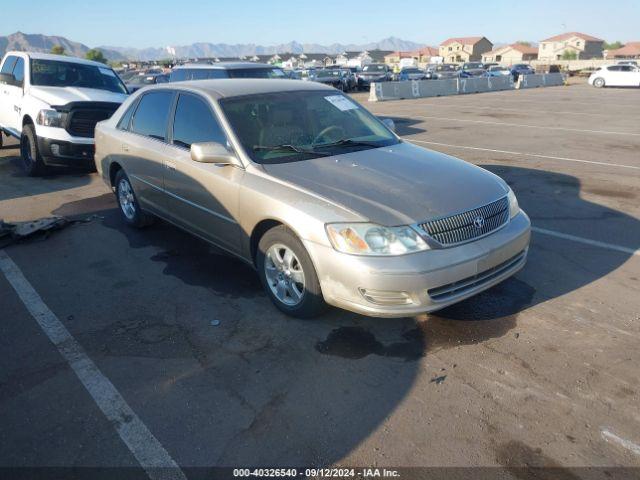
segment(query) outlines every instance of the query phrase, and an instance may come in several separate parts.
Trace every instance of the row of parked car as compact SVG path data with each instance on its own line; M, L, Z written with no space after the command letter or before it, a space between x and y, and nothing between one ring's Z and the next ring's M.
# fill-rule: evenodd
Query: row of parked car
M512 75L515 81L521 75L535 74L535 70L530 66L526 64L518 64L507 67L496 63L467 62L461 65L444 63L428 65L424 70L417 67L405 67L398 73L393 78L400 81L415 80L445 79L454 78L489 77L507 76Z

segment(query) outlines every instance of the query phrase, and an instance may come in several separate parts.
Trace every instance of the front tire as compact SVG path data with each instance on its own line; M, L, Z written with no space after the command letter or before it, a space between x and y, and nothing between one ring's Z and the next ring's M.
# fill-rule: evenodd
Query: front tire
M120 169L117 173L115 179L115 193L122 217L127 224L137 228L142 228L153 223L154 217L142 210L129 179L124 170Z
M594 78L593 86L597 88L601 88L605 86L605 81L603 78L599 77L595 79Z
M323 298L320 284L313 264L303 244L291 230L281 225L271 229L265 233L259 241L256 261L259 275L266 293L277 308L287 315L299 318L311 318L319 315L325 311L326 305Z
M23 126L20 143L20 149L23 171L29 176L38 176L44 173L46 169L38 148L37 139L34 126L29 123Z

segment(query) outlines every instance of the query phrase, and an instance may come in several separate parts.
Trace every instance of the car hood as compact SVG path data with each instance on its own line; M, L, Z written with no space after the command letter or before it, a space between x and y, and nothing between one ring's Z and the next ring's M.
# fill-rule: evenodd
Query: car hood
M492 173L456 158L403 142L397 145L367 150L329 157L323 157L297 162L263 165L265 171L272 176L300 187L359 214L365 220L388 226L410 224L471 209L487 204L504 196L508 190L503 181Z
M61 87L39 86L34 86L30 88L30 94L34 97L52 106L64 105L71 102L82 101L108 102L121 103L126 99L127 95L98 89L75 87Z

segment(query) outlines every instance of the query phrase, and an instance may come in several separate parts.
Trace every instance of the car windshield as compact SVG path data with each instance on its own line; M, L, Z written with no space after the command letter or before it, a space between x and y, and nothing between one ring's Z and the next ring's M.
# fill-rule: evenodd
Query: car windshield
M482 68L482 63L465 63L463 69L475 69Z
M78 87L105 90L112 92L126 94L127 90L124 84L111 68L107 66L102 67L86 64L53 60L35 59L31 59L31 84L38 86L71 87Z
M499 66L493 66L488 70L493 71L504 71L509 70L505 67Z
M220 104L233 130L239 139L245 151L255 162L263 164L301 161L322 156L339 154L397 144L399 140L380 121L359 105L344 95L328 90L319 91L292 91L251 95L221 99Z
M385 70L385 66L381 65L367 65L363 67L363 71L366 72L384 72Z
M321 70L317 72L317 77L321 78L322 77L327 77L338 76L342 75L340 70Z
M455 65L443 64L444 65L439 65L437 68L438 71L454 71L456 70L456 66Z
M410 68L406 69L403 69L401 73L411 74L412 73L422 73L419 69L415 68Z
M151 75L152 76L142 75L138 75L138 76L131 78L130 83L138 85L139 84L146 85L155 83L155 76Z
M247 68L243 69L229 69L228 74L230 78L286 78L286 75L282 69L278 68Z

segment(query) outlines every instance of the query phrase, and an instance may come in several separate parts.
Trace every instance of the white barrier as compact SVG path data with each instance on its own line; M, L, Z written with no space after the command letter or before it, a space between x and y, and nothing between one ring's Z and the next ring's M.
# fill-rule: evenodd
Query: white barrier
M549 74L541 74L521 75L518 80L516 88L520 89L525 88L532 88L550 86L560 86L564 84L564 76L560 73L551 73Z
M543 74L521 75L516 85L510 75L497 77L478 77L437 80L406 81L371 83L369 101L381 101L440 96L497 91L518 88L531 88L549 86L559 86L564 84L564 76L559 73Z

